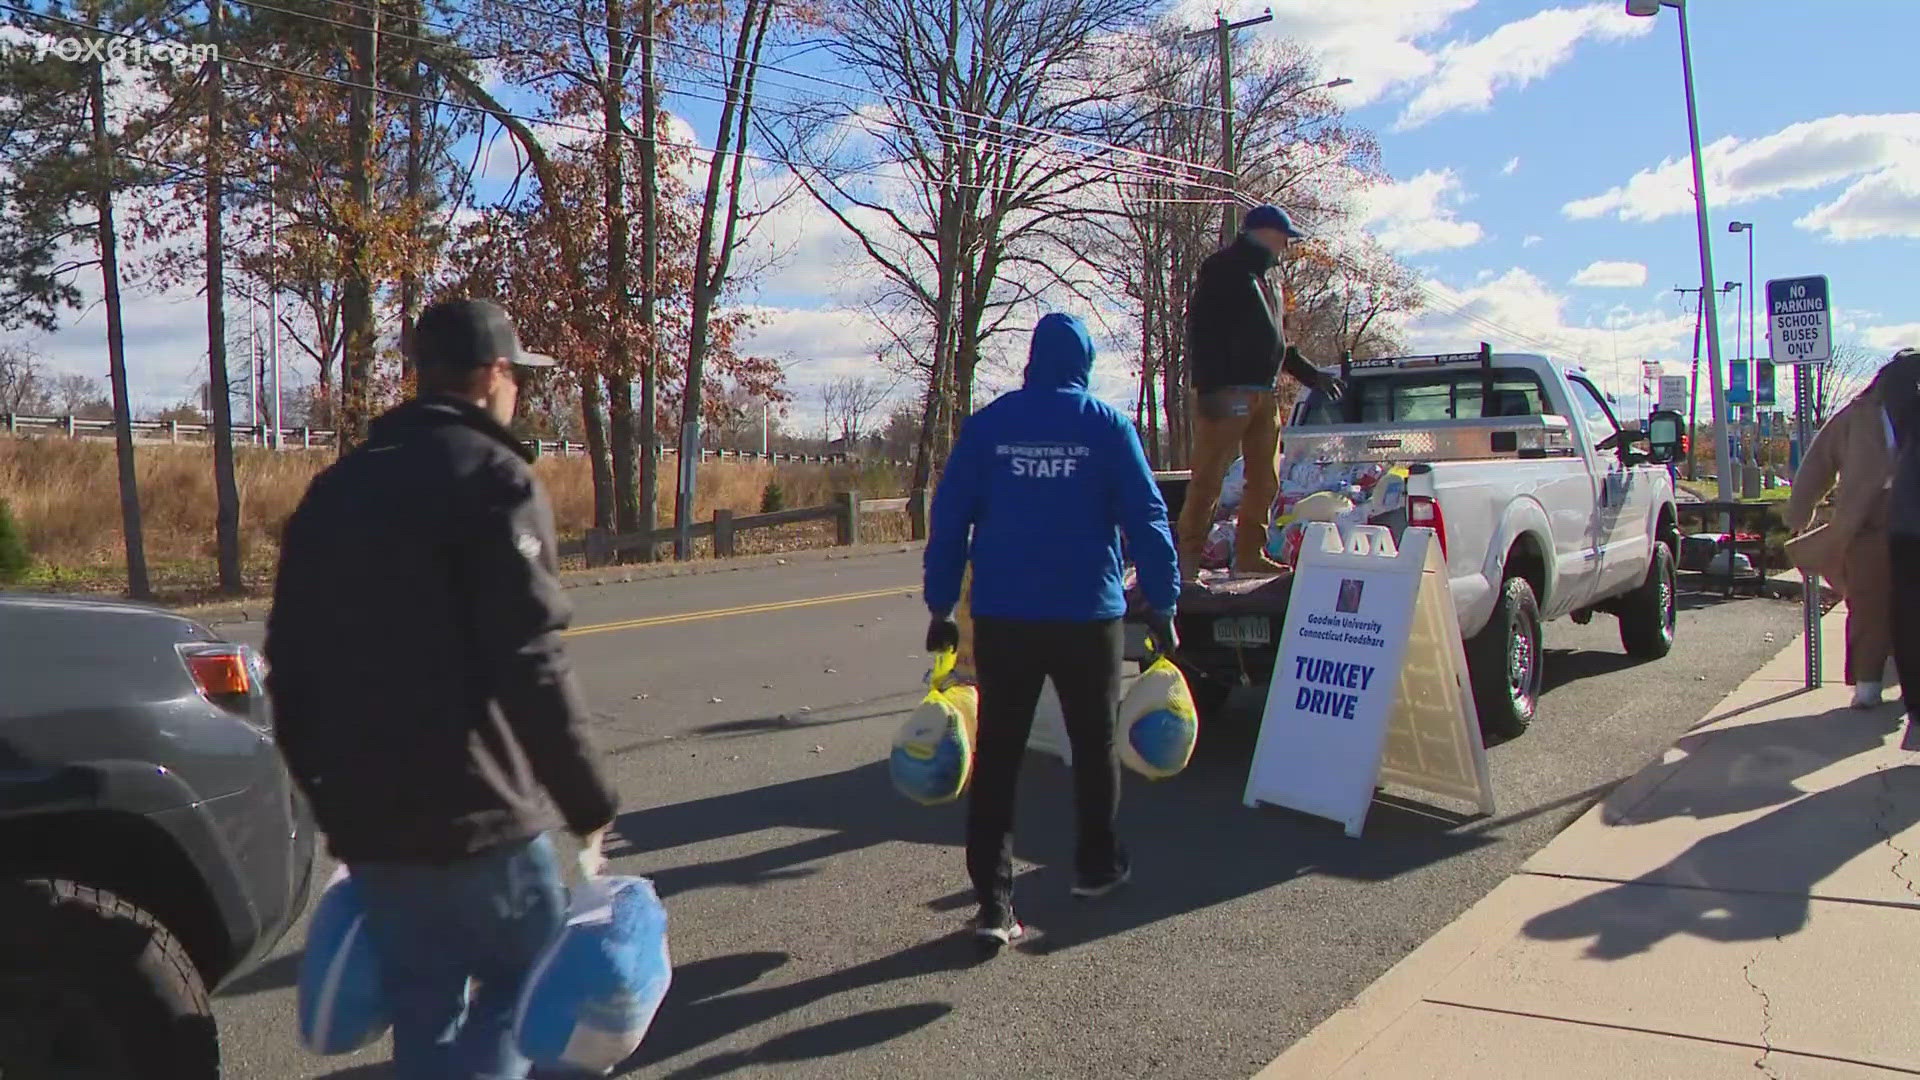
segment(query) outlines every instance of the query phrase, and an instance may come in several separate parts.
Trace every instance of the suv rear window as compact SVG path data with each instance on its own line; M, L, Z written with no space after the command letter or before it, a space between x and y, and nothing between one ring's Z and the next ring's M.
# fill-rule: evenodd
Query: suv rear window
M1492 369L1490 397L1482 393L1488 386L1486 374L1476 367L1463 367L1449 371L1397 371L1357 374L1349 381L1344 401L1335 404L1315 390L1306 401L1298 422L1307 424L1378 423L1435 421L1491 417L1539 416L1549 414L1544 388L1536 374L1524 369Z

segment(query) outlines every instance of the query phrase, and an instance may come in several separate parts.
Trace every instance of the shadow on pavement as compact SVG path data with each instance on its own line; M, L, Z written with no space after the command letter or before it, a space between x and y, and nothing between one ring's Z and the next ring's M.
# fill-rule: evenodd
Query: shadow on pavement
M1643 665L1645 661L1629 656L1623 652L1610 652L1585 649L1550 649L1545 649L1541 694L1548 693L1577 681L1609 674Z
M953 1008L946 1004L924 1003L873 1010L830 1021L774 1038L750 1050L718 1055L668 1074L670 1080L706 1080L749 1065L761 1066L829 1057L874 1046L909 1033L943 1018Z
M1605 801L1605 823L1645 823L1679 817L1705 818L1747 812L1786 803L1807 794L1797 781L1842 760L1878 748L1901 718L1887 710L1861 711L1841 707L1820 714L1788 716L1756 723L1698 731L1682 737L1674 745L1687 756L1649 766L1644 775L1654 778L1651 787L1635 784L1629 801L1615 796Z
M1635 880L1583 898L1529 920L1522 929L1532 939L1556 941L1592 937L1586 956L1610 961L1643 952L1671 936L1686 933L1717 942L1758 941L1790 935L1805 927L1812 890L1846 863L1920 821L1920 766L1905 765L1860 776L1836 787L1811 794L1765 816L1705 838L1663 866ZM1890 867L1898 857L1889 850Z
M963 935L948 935L878 959L797 982L734 993L697 985L703 977L692 972L704 963L741 974L763 964L767 953L720 957L676 969L675 981L640 1049L619 1071L620 1076L698 1050L737 1032L806 1007L824 998L897 980L970 966L973 961L972 943ZM926 1003L843 1017L777 1037L752 1050L715 1055L672 1074L681 1077L710 1077L748 1064L824 1057L878 1045L939 1019L952 1008L946 1004Z
M290 987L296 985L303 952L294 952L274 959L234 981L222 989L217 996L224 998L237 997Z
M1455 830L1464 819L1419 805L1383 800L1371 809L1365 840L1348 839L1336 824L1274 808L1249 810L1241 801L1258 719L1237 712L1207 727L1188 769L1172 779L1151 784L1128 774L1121 814L1121 834L1136 858L1135 885L1068 920L1076 928L1051 935L1049 949L1067 948L1250 895L1309 873L1365 881L1385 880L1496 841ZM950 849L956 882L961 882L964 802L933 808L909 807L891 787L885 760L844 771L622 815L607 853L614 859L678 849L762 830L800 828L823 833L784 846L647 871L664 899L701 888L754 886L811 874L808 863L898 841ZM1070 772L1055 758L1030 753L1024 764L1019 802L1017 854L1040 868L1022 876L1017 901L1026 919L1041 927L1068 910L1073 842ZM858 975L853 987L875 978L921 975L940 948ZM925 897L918 903L965 908L965 891L955 897ZM779 1012L812 999L801 1000L781 1003ZM849 988L822 985L819 994Z

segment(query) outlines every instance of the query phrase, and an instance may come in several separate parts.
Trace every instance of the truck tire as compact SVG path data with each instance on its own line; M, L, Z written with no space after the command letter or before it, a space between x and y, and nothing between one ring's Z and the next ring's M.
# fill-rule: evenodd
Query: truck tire
M10 1080L108 1080L218 1080L221 1069L217 1033L204 983L178 939L148 913L105 891L63 879L0 880L0 1075Z
M1621 598L1617 611L1622 645L1629 656L1652 661L1666 656L1674 644L1677 616L1676 564L1671 549L1664 543L1656 542L1653 547L1653 557L1646 579L1632 592Z
M1486 627L1467 644L1469 668L1482 733L1491 739L1513 739L1524 733L1534 717L1541 688L1543 628L1536 597L1531 585L1524 577L1512 576L1503 580L1493 614Z

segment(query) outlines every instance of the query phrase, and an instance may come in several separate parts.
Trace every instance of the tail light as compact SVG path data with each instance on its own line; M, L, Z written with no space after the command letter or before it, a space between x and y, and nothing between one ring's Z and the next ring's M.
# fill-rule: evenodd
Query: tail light
M1443 559L1447 556L1447 536L1444 516L1436 499L1430 496L1415 496L1408 498L1408 526L1430 528L1436 533Z
M200 694L211 703L263 725L267 723L265 680L265 663L258 653L244 644L220 642L184 644L178 647L182 662Z

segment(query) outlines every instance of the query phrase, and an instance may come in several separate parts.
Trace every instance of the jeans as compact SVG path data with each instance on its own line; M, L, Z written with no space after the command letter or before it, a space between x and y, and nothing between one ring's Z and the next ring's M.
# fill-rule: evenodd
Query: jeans
M974 616L974 648L980 696L977 744L967 819L967 864L984 919L996 923L1011 914L1013 897L1012 855L1014 811L1018 776L1045 681L1051 678L1060 701L1072 752L1077 814L1076 868L1082 879L1100 879L1120 868L1125 855L1115 836L1120 771L1113 742L1119 692L1122 633L1120 620L1085 622L1019 620Z
M514 1049L512 1019L526 974L565 924L566 897L552 840L542 837L506 844L450 864L359 863L349 867L366 903L368 932L376 948L392 1010L395 1073L402 1080L524 1080L531 1064ZM469 995L469 979L479 984Z

